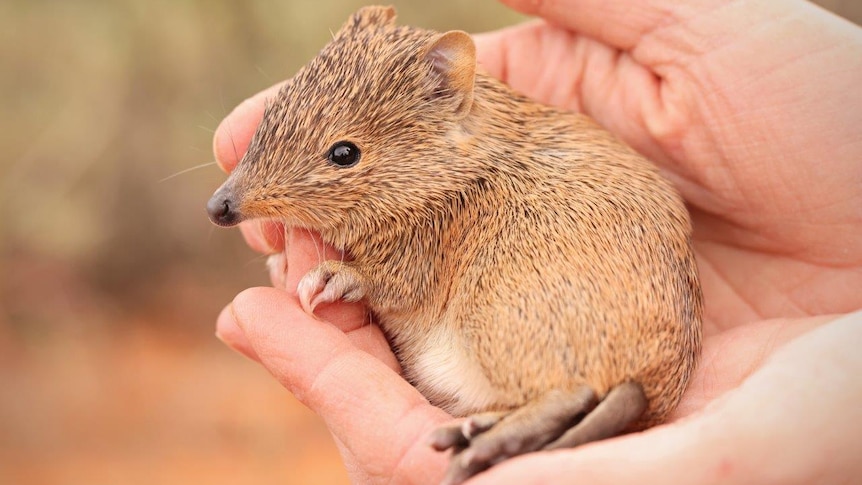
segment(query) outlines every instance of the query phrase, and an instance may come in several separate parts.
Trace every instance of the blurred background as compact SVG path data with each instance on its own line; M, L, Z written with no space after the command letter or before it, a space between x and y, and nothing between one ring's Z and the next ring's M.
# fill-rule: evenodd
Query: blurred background
M213 336L215 315L236 293L249 286L267 284L263 258L245 247L237 230L214 229L205 216L204 205L224 176L212 162L211 134L222 118L242 99L290 75L319 50L351 12L366 2L342 0L174 0L1 0L0 5L0 453L0 484L303 484L335 484L348 482L330 437L318 420L257 366L225 348ZM490 30L522 19L492 0L394 1L401 22L439 29ZM860 22L862 1L824 1L820 3Z

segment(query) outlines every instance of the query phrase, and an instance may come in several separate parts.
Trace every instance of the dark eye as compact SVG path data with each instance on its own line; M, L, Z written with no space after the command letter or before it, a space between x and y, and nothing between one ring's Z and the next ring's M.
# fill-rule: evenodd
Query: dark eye
M356 145L348 141L339 141L330 148L328 154L328 160L337 167L344 168L354 166L360 160L360 151Z

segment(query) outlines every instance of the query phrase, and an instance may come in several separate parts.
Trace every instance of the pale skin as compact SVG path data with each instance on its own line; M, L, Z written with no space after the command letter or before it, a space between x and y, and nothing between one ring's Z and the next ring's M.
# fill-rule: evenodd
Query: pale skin
M704 351L700 366L671 422L644 432L568 450L522 456L491 468L469 484L602 483L848 483L862 476L862 384L862 313L841 317L862 308L862 110L858 87L862 76L862 29L803 2L612 0L504 0L510 7L548 20L529 23L476 37L481 67L537 100L588 114L657 163L687 199L695 228L694 241L705 297ZM295 292L299 280L325 256L340 260L341 254L321 246L310 233L288 231L287 271L273 267L273 281L281 290L257 288L243 292L219 315L217 335L228 345L264 365L290 392L321 416L333 434L353 483L435 483L443 476L448 459L424 444L429 432L452 418L430 404L398 374L398 365L385 340L359 303L320 305L314 318L303 312ZM275 86L243 102L220 126L215 139L216 158L226 171L235 167L261 117L264 101L279 88ZM251 247L266 253L280 252L285 244L278 225L250 221L240 226Z

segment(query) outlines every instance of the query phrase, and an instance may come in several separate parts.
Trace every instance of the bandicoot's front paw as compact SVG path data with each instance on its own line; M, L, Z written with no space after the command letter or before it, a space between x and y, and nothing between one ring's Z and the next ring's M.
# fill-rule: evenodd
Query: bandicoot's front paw
M297 288L297 292L302 306L307 313L312 314L317 306L322 303L329 303L341 300L351 302L360 300L365 294L363 282L358 272L347 263L336 261L325 261L307 273L300 281Z
M269 256L266 263L273 287L284 290L286 287L287 259L284 253L277 253Z

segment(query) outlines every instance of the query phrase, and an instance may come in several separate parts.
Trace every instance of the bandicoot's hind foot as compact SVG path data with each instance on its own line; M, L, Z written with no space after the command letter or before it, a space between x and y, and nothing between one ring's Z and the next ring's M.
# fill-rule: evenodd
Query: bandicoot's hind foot
M438 451L453 450L454 455L459 453L469 445L472 438L486 431L498 423L509 412L490 412L475 415L468 417L463 423L448 425L438 428L431 436L429 443L431 447Z
M542 449L549 450L575 447L586 443L616 436L642 416L648 404L642 388L636 383L629 382L618 386L611 390L592 412L588 413L581 421L553 442L547 445Z
M640 417L646 408L646 400L640 385L627 383L614 388L598 406L595 393L588 387L584 386L572 392L553 391L538 399L510 413L485 413L470 417L463 424L446 426L435 431L431 438L431 446L440 451L452 448L453 454L443 485L457 485L492 466L514 456L539 450L576 446L587 442L611 437L622 431Z
M463 425L445 427L436 431L432 445L438 450L453 449L453 455L443 484L456 485L493 465L513 456L537 450L560 436L575 423L585 413L590 411L595 405L596 399L595 393L589 387L583 387L573 392L552 391L520 408L508 413L491 414L487 413L468 418Z

